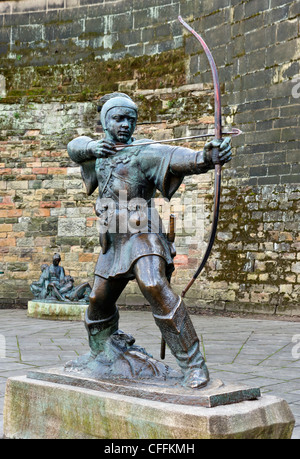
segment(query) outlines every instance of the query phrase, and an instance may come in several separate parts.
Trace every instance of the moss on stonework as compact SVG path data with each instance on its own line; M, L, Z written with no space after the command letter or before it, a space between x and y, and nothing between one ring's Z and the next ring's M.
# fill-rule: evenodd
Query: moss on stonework
M0 70L6 79L7 96L0 100L1 103L19 103L23 101L44 103L54 101L73 101L92 100L108 92L117 90L120 82L130 80L136 80L136 86L140 89L152 89L176 87L186 83L185 55L183 49L170 50L153 56L143 56L137 57L127 56L122 59L105 61L96 58L71 64L42 66L16 66L4 67ZM122 45L115 42L115 47L119 49Z
M245 286L245 290L249 290L252 283L257 286L265 284L265 279L259 275L268 275L272 282L275 291L270 293L270 301L276 304L279 293L276 287L285 283L285 277L290 268L291 261L287 258L280 256L280 249L275 247L279 245L271 225L269 229L261 229L262 225L268 222L261 216L256 216L248 203L257 203L262 201L261 191L248 186L240 188L223 186L223 203L221 203L218 231L213 251L216 255L218 268L212 270L206 267L207 279L212 282L238 283ZM271 212L268 199L266 209L260 207L258 213L267 215ZM267 251L262 247L269 242L273 248ZM297 202L294 202L289 211L293 212L297 207ZM223 241L219 234L227 235ZM276 255L276 272L275 270L275 260L274 255ZM249 274L255 276L249 280ZM272 194L276 196L276 189ZM290 251L285 247L284 251ZM261 235L263 231L263 239Z

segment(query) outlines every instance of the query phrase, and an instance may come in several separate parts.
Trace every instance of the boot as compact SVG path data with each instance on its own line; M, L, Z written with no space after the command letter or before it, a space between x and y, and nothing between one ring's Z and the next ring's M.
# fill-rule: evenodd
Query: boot
M209 380L209 374L203 357L200 351L199 341L191 320L184 304L180 297L178 302L169 314L162 316L153 313L156 324L160 329L163 337L169 347L184 375L183 385L192 388L198 388L206 386Z
M85 326L88 333L89 342L90 350L90 357L95 359L97 355L105 350L105 344L111 335L118 330L118 326L119 314L117 308L115 312L110 318L94 321L93 321L88 318L87 309L85 315Z

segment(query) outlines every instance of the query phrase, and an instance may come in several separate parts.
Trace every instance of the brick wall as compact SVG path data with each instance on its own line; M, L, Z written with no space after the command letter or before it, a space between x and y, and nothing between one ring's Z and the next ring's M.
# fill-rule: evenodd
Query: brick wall
M299 127L300 75L299 2L282 0L235 0L193 1L149 0L145 1L26 0L0 2L0 92L1 166L0 199L0 267L4 273L0 287L1 307L21 307L30 297L29 284L38 278L40 264L51 261L52 253L61 252L63 267L77 279L92 281L94 265L99 252L96 220L93 211L94 198L85 197L79 170L69 159L66 152L66 143L78 134L100 136L96 109L98 96L119 89L131 94L140 106L140 122L136 135L158 139L205 132L213 127L213 98L210 72L206 58L194 38L184 33L176 18L180 13L206 39L218 65L222 90L223 122L227 127L238 126L244 133L233 140L234 159L224 168L220 222L215 245L206 269L187 296L188 304L196 309L207 307L226 310L300 315L299 302L300 264L299 249ZM210 173L204 176L187 178L172 201L179 216L189 204L198 209L197 228L178 228L176 270L172 282L179 293L194 272L205 248L210 226L214 176ZM131 283L120 301L130 306L144 304L135 283ZM192 147L201 149L202 143L192 143Z

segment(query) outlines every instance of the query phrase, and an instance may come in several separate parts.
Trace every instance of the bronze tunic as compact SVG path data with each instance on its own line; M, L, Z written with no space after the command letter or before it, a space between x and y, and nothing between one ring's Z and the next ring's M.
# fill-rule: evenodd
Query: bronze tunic
M87 189L87 193L91 194L98 186L99 192L95 208L100 221L100 243L102 247L95 270L95 274L105 278L119 277L134 278L132 270L135 262L143 256L154 255L162 257L166 262L166 272L168 277L174 268L172 246L167 239L165 231L154 207L153 199L158 189L164 198L170 199L182 182L185 174L174 174L171 170L170 165L173 153L179 149L193 154L192 159L196 158L196 152L189 149L158 144L125 148L114 155L106 158L93 159L89 149L92 139L84 136L73 140L68 146L68 153L73 160L81 165L83 178ZM196 173L196 163L195 170L189 173Z

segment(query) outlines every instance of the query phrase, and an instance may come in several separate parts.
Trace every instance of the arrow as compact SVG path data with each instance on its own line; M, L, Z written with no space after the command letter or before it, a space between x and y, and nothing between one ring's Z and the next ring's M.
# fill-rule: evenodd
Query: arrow
M143 146L155 144L168 143L178 141L190 140L194 139L203 138L214 137L214 134L202 134L200 135L188 136L184 137L172 138L168 139L145 142L127 144L123 144L119 143L115 144L115 149L118 151L123 149L124 148L134 147L139 146ZM243 133L242 132L241 130L237 128L233 128L232 130L227 132L223 132L224 135L231 135L234 137L238 136Z

